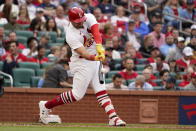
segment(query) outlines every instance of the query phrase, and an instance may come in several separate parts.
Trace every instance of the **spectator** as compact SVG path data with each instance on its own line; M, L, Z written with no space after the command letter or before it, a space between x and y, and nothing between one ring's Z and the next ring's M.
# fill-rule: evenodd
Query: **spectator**
M192 66L188 66L185 70L186 74L183 76L183 80L179 85L180 87L184 87L190 83L191 79L191 75L194 71L193 67Z
M174 38L174 43L177 44L179 35L179 30L175 28L173 28L172 31L171 31Z
M49 60L49 62L53 62L57 61L57 60L60 55L60 47L58 46L53 46L50 50L50 54L47 56Z
M105 23L110 21L108 17L109 16L104 15L101 10L100 8L95 8L93 11L93 13L96 19L99 24L99 27L101 31L103 30Z
M110 70L110 62L112 58L112 49L110 48L106 48L105 56L105 60L102 62L103 66L104 70L105 69L104 73L106 74L106 73L110 72L111 68Z
M182 78L179 72L176 64L176 60L172 59L169 59L168 64L170 68L170 73L175 73L176 77L176 79L182 79Z
M28 37L27 44L28 48L26 48L22 50L22 54L28 57L33 57L37 55L38 53L36 49L36 48L38 44L37 39L34 37L30 37L29 39Z
M145 82L145 77L142 75L138 75L136 78L135 82L130 83L128 87L128 89L133 90L153 90L153 89L152 85L147 82Z
M119 89L124 90L128 89L128 87L123 84L123 80L121 75L119 74L115 74L112 79L112 83L106 84L106 89L109 90Z
M141 44L143 41L143 40L142 36L138 33L135 32L136 26L136 24L134 20L130 20L128 23L128 31L126 33L125 40L123 41L131 41L129 42L133 43L134 48L138 51L141 46Z
M113 50L118 51L124 51L124 49L122 43L122 42L119 37L115 36L112 38Z
M151 57L147 58L146 62L147 64L152 63L156 62L155 61L155 60L160 53L160 51L158 47L155 47L153 46L150 51Z
M19 16L19 20L18 18L17 23L22 25L25 24L30 24L30 20L29 15L27 8L27 6L25 5L21 5L20 7Z
M44 31L52 32L56 32L59 38L61 35L61 31L57 26L55 21L56 20L52 18L48 18L46 22Z
M178 41L176 45L176 48L173 48L169 49L169 51L166 57L166 60L168 63L169 59L174 59L175 61L182 58L183 57L183 53L182 52L184 47L184 43L185 41L183 37L178 37Z
M10 11L11 14L15 13L16 15L16 17L19 13L19 9L18 5L13 4L13 0L6 0L4 4L1 4L0 8L0 12L2 12L3 11L5 6L10 6L11 4L10 10L11 8L11 13ZM9 16L8 17L9 19ZM8 21L9 21L9 20L8 19Z
M72 85L67 82L68 78L68 73L67 71L69 70L68 61L61 60L59 61L50 67L49 68L47 72L46 73L46 74L43 85L42 86L42 87L51 88L59 88L72 87Z
M181 89L175 86L176 82L176 79L170 76L169 76L166 81L166 85L161 88L164 90L179 90Z
M151 57L151 53L153 46L153 39L151 35L148 35L144 37L144 44L140 47L139 51L142 55L144 58L148 58Z
M131 19L133 19L134 20L136 24L136 28L135 28L134 32L138 33L143 37L149 33L149 29L145 22L144 22L140 20L140 14L141 10L139 7L137 10L136 8L133 12L133 16L132 14Z
M113 5L109 3L109 0L103 0L101 1L103 2L99 3L98 8L100 8L103 14L109 16L109 17L112 16L115 11L115 9Z
M35 5L32 4L32 0L26 0L27 9L28 11L30 20L34 19L35 17L36 9Z
M165 36L162 32L161 33L163 24L161 22L157 22L153 24L154 26L154 31L149 34L153 37L154 42L153 43L154 46L160 48L165 42Z
M38 35L38 31L41 31L41 20L38 18L34 18L31 22L30 24L29 31L32 31L34 33L34 37L37 37Z
M8 53L4 56L3 57L4 62L3 63L3 72L10 74L12 74L12 69L18 66L18 62L25 62L27 61L27 57L23 55L23 54L19 52L18 45L19 44L15 41L10 41L9 44L9 53Z
M3 14L4 13L0 12L0 24L3 25L8 23L7 19L5 18L3 18Z
M136 50L133 45L130 41L127 41L125 44L125 53L121 55L123 56L121 57L127 56L131 57L131 55L133 59L134 57L138 59L143 58L141 53L137 51Z
M54 16L55 14L55 12L56 6L50 3L52 2L49 0L43 0L43 3L40 4L39 7L44 9L44 14L46 17L47 19L48 17L49 16Z
M67 60L71 57L72 54L70 53L71 51L70 47L67 45L62 45L60 48L60 54L59 59L62 60L60 59Z
M161 53L165 56L168 54L169 50L169 49L176 48L176 44L174 42L174 38L172 33L167 33L166 36L166 43L160 46L160 49Z
M196 90L196 72L193 72L191 75L191 82L187 85L185 86L185 90Z
M39 64L46 63L48 62L48 58L47 58L43 55L45 55L45 50L46 50L44 46L40 45L39 46L38 44L37 49L38 54L35 56L29 59L30 62L39 63Z
M88 0L78 0L79 3L82 10L86 13L92 13L94 9L94 7L90 5L90 1Z
M65 31L69 23L68 18L67 20L64 16L64 10L62 6L60 5L58 5L56 9L56 15L55 19L56 25L60 28L61 28Z
M125 69L120 71L119 73L122 77L124 80L135 79L137 76L138 75L137 72L136 72L133 70L134 66L134 60L129 57L129 59L128 57L125 61L125 66L124 64L125 68Z
M164 8L163 13L170 14L176 16L180 16L180 14L182 10L182 9L179 5L178 0L169 0L165 7ZM165 15L164 14L164 18L165 22L169 25L173 25L176 29L177 28L178 30L179 26L178 24L180 23L176 20L176 18L171 16Z
M49 44L48 43L50 39L50 35L47 33L43 33L40 39L39 44L40 45L44 46L46 49L50 49L51 48Z
M108 38L108 40L112 40L113 37L117 35L114 33L114 26L109 22L105 24L103 29L104 31L104 33L102 35L103 40L106 41Z
M145 78L145 82L147 82L153 86L157 86L157 84L156 83L152 81L151 77L152 75L152 71L149 69L147 68L143 70L142 74Z
M157 23L161 22L161 24L163 20L162 19L163 15L162 17L162 12L160 11L156 11L152 13L151 16L150 23L148 24L149 32L155 31L154 30L154 24ZM162 29L162 33L164 30L165 29ZM165 28L165 27L166 26L162 27Z
M37 7L36 12L34 20L36 18L41 20L41 23L43 27L46 21L46 18L44 16L44 9L40 8L38 8Z
M149 19L152 19L153 15L150 14L153 14L155 12L159 12L157 11L161 12L164 5L164 2L163 4L164 0L163 2L159 0L158 1L152 0L144 0L144 2L147 6L147 9L149 16L148 15Z
M41 1L37 0L32 0L32 2L31 2L34 6L38 7L41 3Z
M192 35L190 41L190 42L187 46L192 48L194 56L193 57L195 60L196 58L196 35Z
M190 36L185 38L187 39L186 40L185 44L186 46L189 42L190 43L191 36L196 36L196 24L195 24L193 25L192 25L190 29L191 29Z
M111 23L115 26L117 27L119 32L125 31L125 24L128 22L129 18L125 16L125 11L123 7L121 6L117 6L116 11L116 15L112 16L111 19Z
M163 70L159 72L159 75L161 79L161 85L159 86L164 87L166 86L166 81L169 77L170 73L169 70L165 69L163 69Z
M187 65L191 65L196 64L196 60L195 60L192 58L193 54L193 50L189 47L185 47L183 50L183 57L182 58L177 60L176 63L178 67L179 72L180 71L185 71L183 70L189 66Z
M17 38L16 32L11 31L8 36L9 41L18 41L18 37ZM27 46L23 45L27 43L20 43L18 42L18 49L22 50L26 48L26 47Z
M4 27L5 30L9 30L14 31L19 30L23 30L23 27L21 25L17 24L17 14L16 13L12 13L10 17L9 23L5 24Z
M182 18L191 20L195 22L196 22L196 10L194 6L196 6L194 4L194 0L187 0L186 4L187 6L187 8L182 11L180 15ZM191 27L191 23L183 22L182 26L183 24L183 28L190 28Z
M6 51L3 45L4 39L4 28L2 27L0 27L0 62L2 58L6 53Z
M2 14L3 19L4 18L9 22L10 21L10 17L12 13L11 10L12 6L9 4L5 4L5 7L4 5L2 12L1 10Z
M164 69L170 70L169 65L168 64L164 62L165 58L162 54L159 54L156 58L155 62L153 63L149 63L151 64L153 68L153 72L157 72L158 71L159 72Z

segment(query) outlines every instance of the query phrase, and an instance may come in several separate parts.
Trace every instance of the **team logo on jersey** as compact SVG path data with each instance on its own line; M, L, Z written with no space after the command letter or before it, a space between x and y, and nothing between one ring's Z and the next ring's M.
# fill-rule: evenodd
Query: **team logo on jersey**
M80 14L79 12L79 17L82 18L81 12Z

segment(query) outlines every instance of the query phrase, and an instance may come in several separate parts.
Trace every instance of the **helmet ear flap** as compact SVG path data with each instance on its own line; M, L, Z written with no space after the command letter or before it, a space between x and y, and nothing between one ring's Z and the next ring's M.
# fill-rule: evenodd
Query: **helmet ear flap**
M78 23L82 22L86 20L86 17L83 10L81 8L77 7L74 7L70 9L68 13L69 20L72 22Z

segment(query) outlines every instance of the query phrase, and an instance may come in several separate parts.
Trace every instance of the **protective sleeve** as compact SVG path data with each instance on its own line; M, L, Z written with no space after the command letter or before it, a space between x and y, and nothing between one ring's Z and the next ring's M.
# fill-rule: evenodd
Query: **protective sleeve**
M99 23L95 24L92 26L91 27L91 32L93 36L96 43L97 44L102 44L102 40L101 35L99 31L99 24L97 24Z

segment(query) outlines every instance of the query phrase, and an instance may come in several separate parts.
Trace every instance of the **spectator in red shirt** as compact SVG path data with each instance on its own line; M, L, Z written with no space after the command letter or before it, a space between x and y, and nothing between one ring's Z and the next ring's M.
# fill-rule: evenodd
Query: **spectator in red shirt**
M27 8L27 6L26 5L22 5L20 6L19 19L17 21L18 24L30 24L30 20L29 15Z
M156 86L158 85L154 82L153 82L151 78L152 74L151 70L150 70L147 68L143 70L142 74L145 78L145 81L152 85L152 86Z
M184 71L185 67L186 69L188 65L196 64L196 60L192 58L193 54L194 56L193 51L191 47L185 47L183 50L183 58L180 59L176 61L177 66L179 71Z
M156 58L160 53L160 52L159 48L155 47L152 47L150 51L151 55L151 57L146 60L146 62L147 64L154 63Z
M165 87L166 85L166 81L169 77L169 70L165 69L161 71L160 71L159 75L161 79L161 87Z
M193 67L192 66L188 66L185 70L186 74L183 76L183 80L179 85L180 87L184 87L190 83L191 79L191 75L194 71Z
M16 33L12 31L12 32L9 33L9 41L18 41L18 37L17 37ZM20 43L18 42L18 48L21 50L26 48L27 47L23 44L25 43Z
M18 42L14 41L10 41L12 42L9 42L9 53L6 54L3 58L4 62L3 67L3 72L10 74L12 74L12 69L18 66L18 64L17 66L18 62L24 62L28 60L26 56L25 56L21 53L19 51L18 46Z
M38 54L34 57L30 58L30 61L33 62L41 64L43 63L47 63L48 62L48 58L45 57L44 54L45 56L45 52L46 48L45 50L44 46L38 45L37 50Z
M143 68L145 69L149 69L151 73L151 75L150 79L153 80L157 79L157 78L153 73L153 69L152 65L148 64Z
M120 71L119 73L122 77L124 80L135 79L137 76L138 75L137 72L136 72L133 70L134 66L134 60L129 57L125 60L125 66L124 64L125 68L125 69Z

